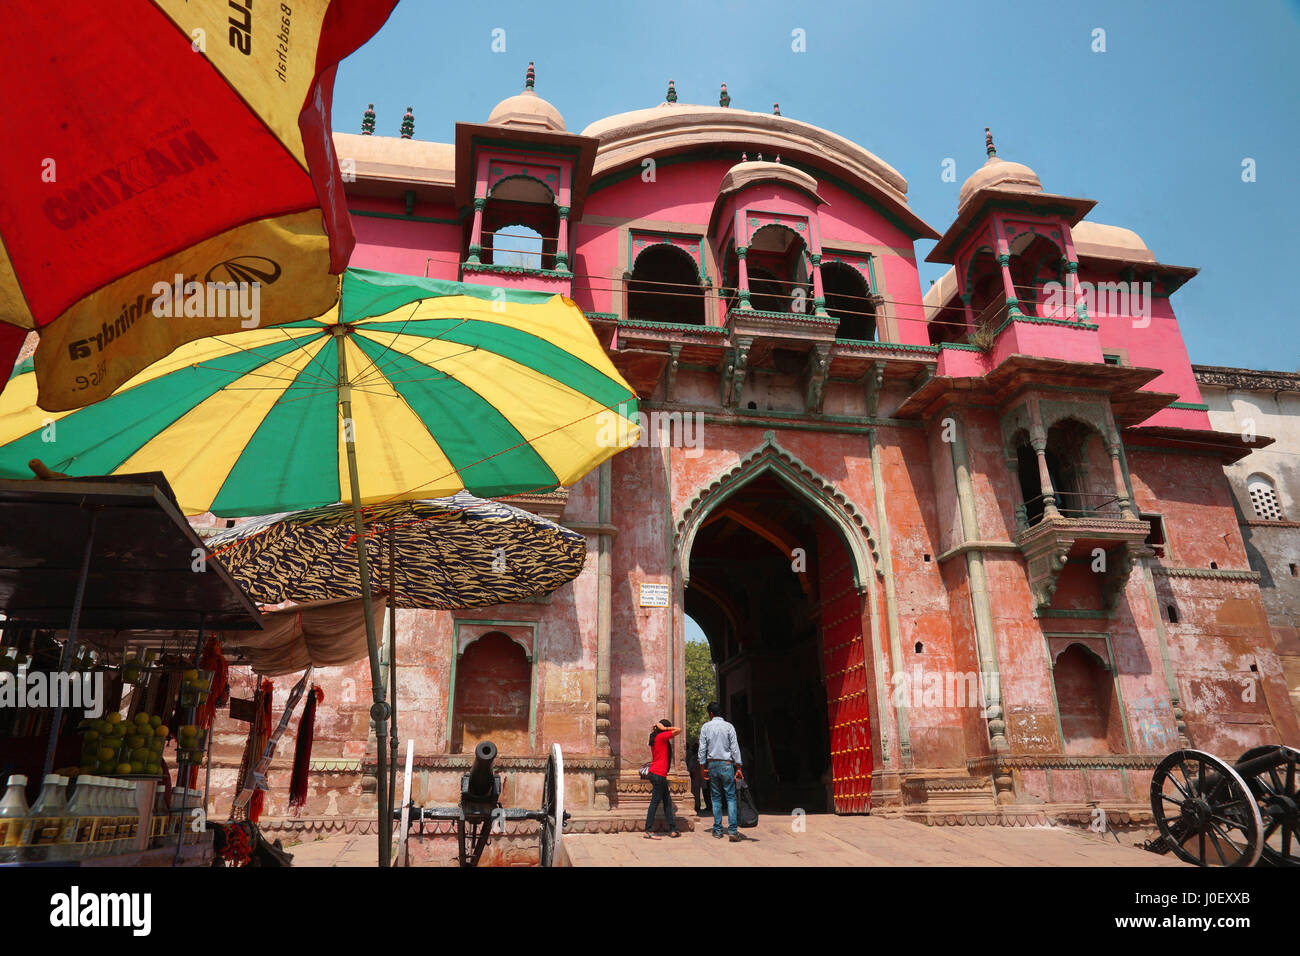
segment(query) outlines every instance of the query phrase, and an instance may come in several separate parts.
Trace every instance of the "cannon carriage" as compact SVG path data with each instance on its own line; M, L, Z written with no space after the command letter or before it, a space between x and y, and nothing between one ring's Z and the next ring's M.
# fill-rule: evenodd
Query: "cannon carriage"
M1202 866L1300 866L1300 798L1296 795L1300 777L1300 751L1284 745L1262 745L1247 750L1232 765L1206 752L1188 749L1171 753L1156 767L1151 784L1151 806L1160 835L1146 847L1156 853L1171 852L1184 861Z
M454 806L421 807L409 803L409 754L407 791L400 809L394 810L394 819L399 821L400 859L407 859L406 848L413 829L422 838L424 821L455 821L458 845L458 862L461 867L476 867L494 832L504 833L506 822L530 819L539 823L539 864L544 867L560 866L563 828L570 816L564 809L564 777L562 752L558 744L552 744L544 777L541 808L535 811L501 806L502 778L493 768L499 751L491 741L483 741L476 746L472 768L462 776L460 802Z

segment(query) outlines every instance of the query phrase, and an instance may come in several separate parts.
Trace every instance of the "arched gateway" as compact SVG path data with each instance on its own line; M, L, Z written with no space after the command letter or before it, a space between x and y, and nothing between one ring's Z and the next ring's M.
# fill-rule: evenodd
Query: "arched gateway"
M873 735L869 692L874 672L869 636L871 599L875 589L874 543L852 504L769 438L762 448L710 485L688 506L677 529L678 560L683 571L685 611L705 630L717 668L718 698L738 731L750 784L762 810L862 813L870 810Z

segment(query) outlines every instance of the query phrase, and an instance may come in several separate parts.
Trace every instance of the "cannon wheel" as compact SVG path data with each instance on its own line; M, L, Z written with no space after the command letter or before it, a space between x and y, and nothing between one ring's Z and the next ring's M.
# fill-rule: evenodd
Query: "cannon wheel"
M560 865L564 811L564 778L562 753L558 744L553 743L547 765L543 788L541 811L543 815L540 825L540 866L551 867Z
M1151 804L1154 817L1166 844L1181 860L1201 866L1219 865L1243 867L1253 866L1259 859L1263 846L1263 825L1258 804L1250 788L1232 767L1208 753L1190 749L1172 752L1158 765L1152 777Z
M1300 866L1300 796L1297 791L1300 780L1300 751L1286 746L1264 745L1247 750L1237 761L1239 765L1276 751L1278 759L1274 766L1245 779L1258 800L1264 824L1262 858L1265 863L1277 866Z

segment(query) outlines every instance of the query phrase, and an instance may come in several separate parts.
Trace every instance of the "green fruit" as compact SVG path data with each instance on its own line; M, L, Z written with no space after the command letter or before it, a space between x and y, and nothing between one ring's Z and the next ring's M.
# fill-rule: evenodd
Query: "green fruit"
M108 733L110 726L111 726L108 721L101 718L94 721L92 725L95 731L102 735Z
M120 712L110 712L106 717L108 723L115 725L121 722L122 718Z
M158 725L155 730L155 737L162 739L168 738L170 732L169 728L165 725Z
M150 715L142 711L137 713L136 713L133 719L134 723L141 726L149 724L150 720Z
M116 765L115 760L111 759L99 760L96 765L96 772L100 774L109 774L113 772Z
M134 734L126 738L127 745L132 749L143 747L146 739L143 735Z
M148 723L151 728L159 728L162 724L162 718L157 715L152 715L148 717Z
M133 763L147 761L150 757L152 752L149 748L141 746L132 750L129 755Z
M99 733L94 730L87 730L84 736L85 742L92 743L99 739Z
M129 764L131 773L136 774L144 773L145 763L134 761Z
M98 750L97 755L100 761L110 761L114 759L117 752L115 748L109 747L103 747Z
M148 749L155 753L161 753L165 746L165 740L162 738L154 737L147 740L147 749Z
M151 775L161 775L161 764L154 762L146 764L145 772Z
M115 774L122 775L129 774L133 771L130 763L117 763Z

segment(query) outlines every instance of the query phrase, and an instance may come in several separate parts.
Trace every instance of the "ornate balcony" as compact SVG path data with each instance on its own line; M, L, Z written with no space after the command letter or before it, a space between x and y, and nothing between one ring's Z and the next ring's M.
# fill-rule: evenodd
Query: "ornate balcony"
M1014 540L1027 562L1035 616L1052 606L1059 578L1072 557L1097 566L1098 582L1105 609L1113 612L1136 559L1148 551L1147 541L1151 528L1148 522L1127 516L1116 497L1065 493L1057 495L1064 507L1044 507L1044 495L1016 508L1019 530Z

